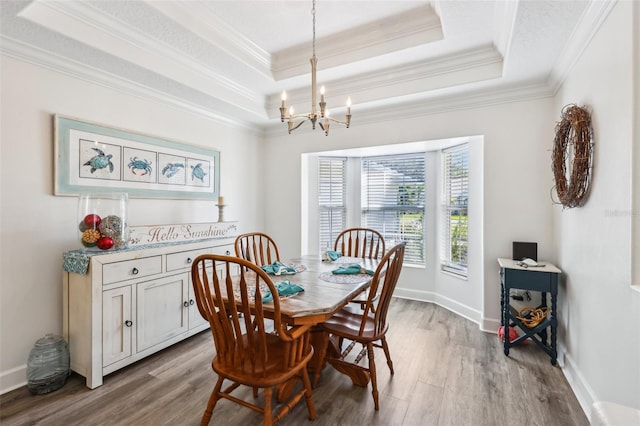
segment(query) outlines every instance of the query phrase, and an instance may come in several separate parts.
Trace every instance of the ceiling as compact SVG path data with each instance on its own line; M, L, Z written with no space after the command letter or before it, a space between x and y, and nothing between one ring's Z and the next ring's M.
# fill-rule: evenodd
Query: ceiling
M0 1L2 53L144 98L160 101L219 121L264 130L279 125L280 91L287 90L287 102L298 112L310 111L312 36L311 1L263 1L235 0L145 1L125 0L73 1ZM445 0L423 1L375 0L341 1L318 0L316 6L316 53L318 60L318 85L325 85L327 106L335 118L345 113L346 97L352 97L352 125L388 117L552 95L565 74L603 20L613 0L495 0Z

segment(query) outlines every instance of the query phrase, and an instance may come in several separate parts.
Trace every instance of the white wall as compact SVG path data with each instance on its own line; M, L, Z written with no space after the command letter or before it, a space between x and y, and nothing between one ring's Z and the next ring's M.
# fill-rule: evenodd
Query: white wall
M1 137L0 284L0 393L26 382L26 360L34 341L48 333L62 333L62 303L61 296L62 256L65 250L80 248L77 239L77 197L53 197L53 127L52 114L57 113L220 150L221 154L221 192L229 206L225 212L226 220L240 220L240 229L262 229L263 225L260 179L262 170L260 137L250 131L230 128L187 113L63 75L3 56L1 73L2 85ZM213 201L132 199L129 203L128 222L132 225L216 221L217 213Z
M350 129L335 127L327 138L321 131L297 131L289 136L283 126L282 132L268 135L265 153L265 162L281 166L265 168L265 186L288 196L285 203L281 197L265 198L266 230L275 237L284 251L284 257L295 256L301 240L301 154L307 153L478 135L484 135L483 153L474 153L484 158L484 175L480 177L484 195L484 211L477 214L482 221L484 242L476 256L482 260L480 265L473 265L480 272L467 281L445 277L430 270L404 268L396 293L425 300L437 301L481 324L482 328L493 331L498 329L500 303L497 257L511 256L511 241L538 241L541 259L555 260L552 233L552 215L550 196L550 172L548 144L553 134L554 119L551 114L551 98L430 115L389 122L359 125L357 105L352 108L354 116Z
M569 209L553 208L560 267L563 271L560 299L561 334L566 356L566 371L587 413L593 400L608 400L640 408L640 292L631 289L631 222L633 214L631 199L632 154L634 127L634 84L640 84L639 70L633 68L633 17L635 12L637 27L640 5L622 1L616 5L564 83L555 100L554 111L559 112L564 105L571 103L588 106L592 111L595 146L594 173L590 196L582 208ZM640 123L635 122L635 133L639 130ZM635 55L639 55L637 45Z

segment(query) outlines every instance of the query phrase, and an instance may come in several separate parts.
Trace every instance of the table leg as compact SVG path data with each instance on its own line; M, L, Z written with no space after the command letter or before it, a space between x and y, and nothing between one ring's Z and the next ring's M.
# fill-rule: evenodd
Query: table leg
M329 341L329 335L320 327L316 326L311 328L310 333L310 343L314 349L314 353L307 366L307 368L309 375L312 379L312 387L315 388L319 380L320 374L326 363L326 354ZM294 378L277 387L276 394L277 400L280 402L287 400L291 395L298 378Z
M551 353L551 364L556 366L557 360L557 351L556 347L557 329L557 295L557 291L552 291L551 294L551 341L550 345Z
M314 349L314 354L308 365L309 374L312 378L312 387L316 387L319 381L321 371L323 370L326 364L326 357L329 344L329 334L320 327L316 326L311 329L310 334L310 342Z
M502 307L502 316L504 340L503 345L505 355L509 356L510 338L509 315L509 287L505 284L501 287L503 287L502 298L503 302Z
M544 345L547 346L549 345L548 338L547 329L546 327L538 333ZM547 307L547 293L545 292L541 292L541 305L540 305L543 309Z

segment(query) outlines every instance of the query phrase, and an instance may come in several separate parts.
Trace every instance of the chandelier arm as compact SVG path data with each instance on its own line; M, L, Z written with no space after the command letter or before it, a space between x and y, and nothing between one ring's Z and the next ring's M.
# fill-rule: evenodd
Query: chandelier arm
M327 116L329 117L325 117L325 120L328 120L339 124L346 125L348 120L340 120L335 118L331 116Z
M288 122L288 132L290 133L298 128L307 121L309 120L309 118L305 118L307 119L302 120L295 124L291 121Z

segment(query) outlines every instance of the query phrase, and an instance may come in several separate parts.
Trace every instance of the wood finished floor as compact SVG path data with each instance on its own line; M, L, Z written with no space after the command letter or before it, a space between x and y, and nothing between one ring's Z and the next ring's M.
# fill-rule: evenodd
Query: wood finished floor
M387 335L396 373L391 377L381 350L376 349L380 411L375 413L370 388L355 387L347 377L327 366L313 395L318 419L309 422L304 401L281 421L282 425L519 425L589 425L587 420L560 369L551 365L548 356L531 344L513 348L509 357L504 356L497 335L481 332L475 324L433 304L398 299L394 299L389 311L391 329ZM197 425L216 379L210 365L214 350L210 333L206 331L105 378L103 386L90 391L84 384L84 378L74 373L64 387L48 395L32 396L25 387L0 396L0 421L1 425ZM261 415L224 399L215 408L211 424L228 425L261 425ZM233 394L252 400L251 389L240 388Z

